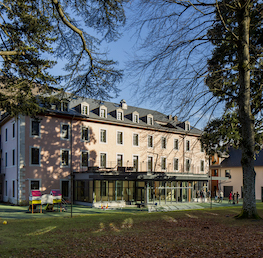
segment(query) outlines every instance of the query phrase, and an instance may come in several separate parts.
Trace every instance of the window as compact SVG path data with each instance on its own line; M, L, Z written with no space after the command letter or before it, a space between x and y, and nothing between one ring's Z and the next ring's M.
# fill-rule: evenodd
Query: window
M191 163L189 159L186 159L186 172L190 172L190 169Z
M106 118L106 108L100 108L100 117L105 118Z
M40 165L40 151L39 147L30 147L31 151L30 149L31 155L31 165Z
M5 129L5 142L7 142L8 138L8 131L6 127Z
M13 192L12 190L12 196L15 197L15 180L13 180L12 183L12 188Z
M117 154L117 164L119 167L123 167L123 155L121 154Z
M102 168L106 168L107 157L106 153L101 153L100 156L100 167Z
M31 136L34 137L39 137L40 135L40 121L35 120L31 120Z
M15 149L13 149L12 152L12 165L15 166Z
M204 160L201 160L200 163L200 171L203 172L204 172Z
M185 128L188 132L190 129L190 124L188 123L185 124Z
M107 131L105 129L101 129L100 132L100 142L102 143L106 143L107 141Z
M5 167L9 166L8 165L8 156L6 151L5 153Z
M138 172L139 158L139 156L135 155L133 155L133 167L136 172Z
M67 112L68 111L69 103L66 101L62 101L61 104L61 111L63 111Z
M15 138L15 123L13 123L12 126L12 137Z
M167 161L166 157L161 157L161 168L162 170L166 170L166 161Z
M139 115L137 114L133 114L133 122L135 123L139 123Z
M179 149L179 140L178 139L174 139L174 149L177 150Z
M190 151L190 141L188 140L186 140L186 151Z
M151 116L147 116L147 124L149 125L153 125L153 117Z
M178 171L179 169L179 159L178 158L174 158L174 171Z
M61 150L61 166L65 167L68 166L69 166L69 150Z
M30 190L39 190L40 188L40 184L39 180L31 180L30 183Z
M88 167L88 159L89 159L88 155L88 151L82 151L81 156L81 166L84 167Z
M148 148L153 148L153 136L152 135L148 135Z
M82 126L81 139L84 141L88 141L89 139L89 128L84 126Z
M139 135L137 134L133 134L133 146L139 146Z
M231 180L231 177L230 170L225 170L225 177L229 177Z
M167 145L167 141L166 137L162 137L161 140L161 147L162 149L166 149Z
M123 120L123 112L121 111L117 111L117 120Z
M117 144L121 144L122 146L123 142L123 132L118 131L117 134Z
M153 170L153 157L148 157L147 160L147 168L149 172L152 172Z
M68 140L69 140L70 135L69 130L69 124L61 124L61 139Z
M82 108L81 113L84 115L88 115L89 113L89 107L86 105L82 105Z

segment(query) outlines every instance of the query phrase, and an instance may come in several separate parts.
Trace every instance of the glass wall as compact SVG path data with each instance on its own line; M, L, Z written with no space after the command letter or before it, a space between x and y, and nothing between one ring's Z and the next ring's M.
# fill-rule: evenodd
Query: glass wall
M96 180L92 181L84 180L76 180L74 183L74 201L91 202L89 203L96 202L124 201L131 204L140 203L166 203L168 204L174 202L191 202L195 196L196 192L202 190L207 191L207 181L134 181L125 181L103 180Z

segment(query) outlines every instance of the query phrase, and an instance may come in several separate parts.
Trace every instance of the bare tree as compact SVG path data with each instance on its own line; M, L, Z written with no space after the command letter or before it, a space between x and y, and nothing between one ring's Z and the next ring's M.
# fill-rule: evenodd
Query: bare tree
M262 67L262 5L261 1L239 0L223 1L213 0L202 1L196 0L189 1L171 0L164 1L160 0L146 1L138 1L137 10L139 14L135 22L138 27L139 55L132 64L132 71L138 74L136 84L139 85L138 91L142 97L162 103L167 107L185 117L197 114L212 114L218 110L218 106L223 107L222 112L226 113L235 106L240 127L240 146L242 150L242 159L244 195L243 209L239 217L250 218L258 217L255 200L255 173L254 169L255 141L255 118L260 121L262 113L262 79L261 75Z

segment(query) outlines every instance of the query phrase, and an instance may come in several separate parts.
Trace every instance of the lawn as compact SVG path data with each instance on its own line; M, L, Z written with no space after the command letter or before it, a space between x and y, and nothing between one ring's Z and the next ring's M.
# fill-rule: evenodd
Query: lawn
M10 219L5 226L0 217L0 257L263 257L263 220L237 220L233 217L239 213L240 207L229 206L220 208L210 209L152 213L140 212L136 213L132 212L105 213L72 217L60 217L33 219ZM259 203L258 208L259 215L263 218L263 204Z

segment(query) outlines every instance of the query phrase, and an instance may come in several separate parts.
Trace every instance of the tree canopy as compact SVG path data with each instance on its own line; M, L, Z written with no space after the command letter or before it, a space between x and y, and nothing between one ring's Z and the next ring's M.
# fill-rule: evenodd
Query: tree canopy
M125 24L125 16L123 8L124 1L116 0L109 0L105 1L99 0L92 1L70 0L25 0L5 0L0 2L1 19L0 36L0 53L2 60L0 74L0 109L5 110L12 114L22 113L29 114L34 110L39 111L39 101L47 100L44 93L51 93L53 86L63 82L68 91L82 95L106 99L110 98L111 94L117 95L116 82L121 81L122 73L115 68L116 62L112 60L108 60L105 53L99 49L101 42L116 40L120 36L119 27ZM57 59L62 60L65 64L66 75L60 76L51 75L50 69L54 69ZM41 96L36 97L40 92Z

